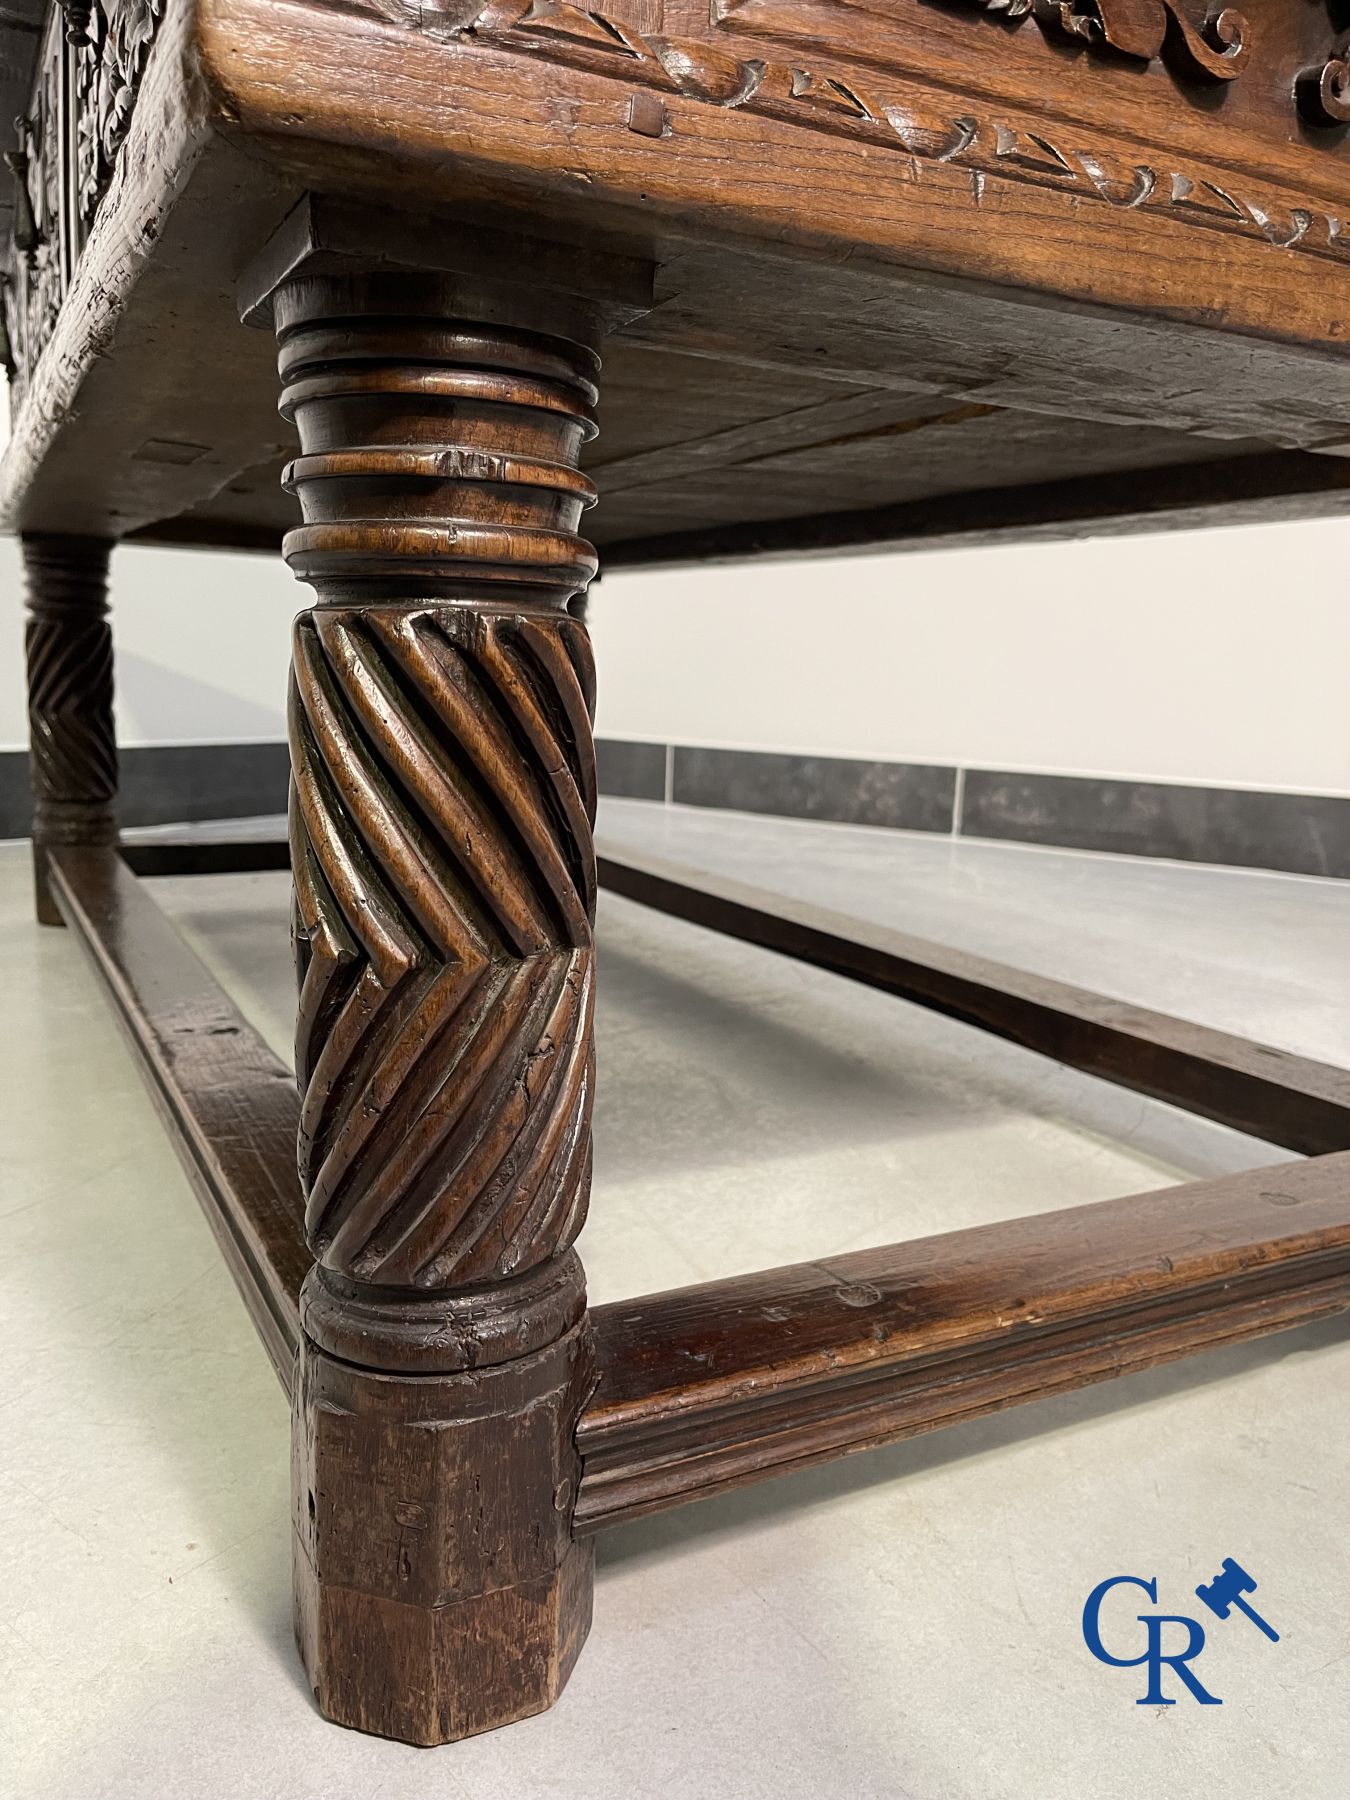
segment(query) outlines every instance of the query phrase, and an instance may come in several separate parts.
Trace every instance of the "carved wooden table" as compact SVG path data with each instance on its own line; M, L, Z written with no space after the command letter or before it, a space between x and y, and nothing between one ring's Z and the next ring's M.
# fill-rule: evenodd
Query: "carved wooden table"
M672 869L601 858L598 878L642 901L881 987L1307 1155L1267 1171L809 1264L588 1312L575 1250L591 1181L594 854L593 670L580 600L597 558L578 530L590 501L609 566L1340 511L1349 481L1350 77L1331 15L1312 0L1250 0L1208 18L1182 0L611 0L604 12L543 0L104 0L7 5L0 82L18 120L3 283L15 431L0 474L5 519L27 547L38 915L79 934L130 1038L293 1406L296 1630L321 1708L336 1721L429 1744L534 1713L556 1699L590 1625L593 1533L607 1524L790 1468L1344 1307L1350 1300L1350 1080L1345 1073L974 958ZM266 848L117 847L106 558L117 539L276 549L316 594L294 629L290 846L299 1001L296 1086L156 910L136 873L256 863ZM846 627L822 588L820 630Z

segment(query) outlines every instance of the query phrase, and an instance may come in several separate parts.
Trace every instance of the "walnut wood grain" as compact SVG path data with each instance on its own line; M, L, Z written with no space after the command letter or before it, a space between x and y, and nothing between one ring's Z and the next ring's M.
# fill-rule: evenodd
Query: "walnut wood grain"
M937 495L893 505L844 510L602 540L607 571L852 553L990 547L1002 544L1059 541L1097 536L1339 517L1350 503L1350 459L1291 451L1086 476Z
M696 924L863 983L979 1028L1067 1065L1306 1155L1350 1149L1350 1072L1278 1049L834 911L662 858L600 855L600 880L606 889Z
M1350 1153L1074 1208L637 1299L593 1311L601 1380L579 1428L584 1467L576 1528L590 1531L811 1464L1344 1310L1350 1305Z
M118 766L113 717L113 643L107 615L107 578L111 545L106 540L77 537L28 535L22 540L29 614L26 632L30 764L34 803L32 834L38 919L46 925L63 923L48 890L47 861L50 848L59 845L106 845L115 842Z

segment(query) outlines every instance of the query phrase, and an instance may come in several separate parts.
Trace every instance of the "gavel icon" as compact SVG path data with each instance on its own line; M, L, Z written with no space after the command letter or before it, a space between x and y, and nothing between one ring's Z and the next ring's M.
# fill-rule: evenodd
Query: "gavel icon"
M1242 1612L1273 1642L1279 1642L1279 1635L1241 1596L1255 1591L1257 1583L1232 1557L1226 1557L1215 1580L1197 1587L1195 1595L1221 1620L1227 1619L1234 1605Z

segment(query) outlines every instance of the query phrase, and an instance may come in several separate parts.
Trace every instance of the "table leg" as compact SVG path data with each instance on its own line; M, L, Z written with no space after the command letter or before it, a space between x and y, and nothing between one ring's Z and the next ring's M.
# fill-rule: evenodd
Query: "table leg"
M574 1428L595 1376L582 1270L572 1246L586 1214L591 1164L594 854L593 669L586 628L567 611L595 564L576 528L592 490L575 463L592 426L597 357L539 310L452 277L382 275L293 279L274 295L285 414L296 422L302 453L286 473L306 521L286 539L286 559L317 596L295 625L291 697L293 928L299 984L300 1167L314 1267L306 1281L293 1423L297 1634L321 1710L343 1724L427 1745L463 1737L545 1709L559 1694L590 1625L593 1552L571 1532L580 1469Z
M26 632L31 768L34 801L33 840L37 917L46 926L64 923L47 888L46 850L59 845L107 845L116 841L115 805L118 769L113 720L113 650L106 595L111 542L95 537L27 534L22 541L28 588L29 619Z

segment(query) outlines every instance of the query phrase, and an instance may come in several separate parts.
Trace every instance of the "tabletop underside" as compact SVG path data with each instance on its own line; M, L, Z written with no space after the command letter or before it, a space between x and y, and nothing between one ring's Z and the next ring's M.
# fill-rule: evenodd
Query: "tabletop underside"
M92 7L89 44L66 43L59 13L8 7L0 41L0 87L26 99L9 208L6 312L14 364L14 437L0 474L0 504L10 527L271 549L295 518L279 476L293 445L278 415L271 334L238 325L240 275L307 192L325 191L407 211L410 242L549 243L561 259L581 250L648 291L606 344L600 434L584 461L601 494L587 527L610 567L766 551L933 542L1340 511L1350 476L1350 374L1341 345L1350 245L1340 242L1347 153L1335 78L1336 22L1322 6L1255 0L1212 21L1189 0L1074 0L1062 7L870 0L618 0L594 12L546 0L412 6L402 0L108 0Z

